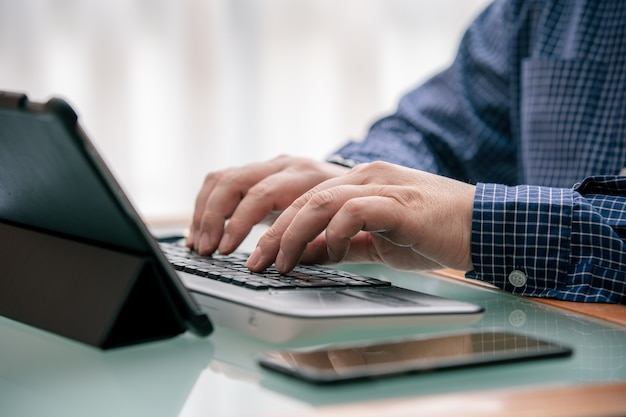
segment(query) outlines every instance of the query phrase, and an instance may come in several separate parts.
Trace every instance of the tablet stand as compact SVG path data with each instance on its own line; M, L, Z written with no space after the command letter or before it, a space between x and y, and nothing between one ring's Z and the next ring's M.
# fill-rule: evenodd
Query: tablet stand
M3 243L0 254L0 315L94 346L105 349L171 337L184 332L186 328L166 290L159 271L148 257L136 255L13 225L0 223L0 236Z

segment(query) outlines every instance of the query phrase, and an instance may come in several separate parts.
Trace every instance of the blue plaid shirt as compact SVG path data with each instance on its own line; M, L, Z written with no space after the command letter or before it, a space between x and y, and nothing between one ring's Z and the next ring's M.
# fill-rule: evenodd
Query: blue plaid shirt
M364 140L347 144L336 152L338 156L357 162L383 160L476 183L472 243L473 270L466 276L493 283L499 287L518 294L582 301L626 303L626 178L618 175L626 165L626 1L618 0L496 0L469 27L451 66L402 98L395 113L376 122Z

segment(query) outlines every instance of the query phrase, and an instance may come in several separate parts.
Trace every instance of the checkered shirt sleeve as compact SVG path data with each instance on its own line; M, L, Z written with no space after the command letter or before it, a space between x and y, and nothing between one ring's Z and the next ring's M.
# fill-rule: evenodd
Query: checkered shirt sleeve
M336 152L335 159L355 163L382 160L478 184L472 253L475 269L469 276L486 280L515 293L573 300L618 302L626 304L624 226L626 211L624 200L624 179L616 177L626 166L626 0L495 0L473 22L464 35L453 64L401 98L396 112L374 123L365 139L348 143ZM592 176L573 189L574 183Z
M475 269L465 275L469 278L481 279L510 292L528 296L549 297L573 301L609 302L626 304L626 177L612 176L590 177L572 189L531 186L509 186L478 183L472 225L472 257Z
M375 122L363 140L349 142L336 152L341 158L357 162L386 161L447 176L472 183L532 184L556 187L570 187L576 182L593 175L616 175L626 164L626 2L614 0L495 0L467 29L452 65L402 97L396 112Z

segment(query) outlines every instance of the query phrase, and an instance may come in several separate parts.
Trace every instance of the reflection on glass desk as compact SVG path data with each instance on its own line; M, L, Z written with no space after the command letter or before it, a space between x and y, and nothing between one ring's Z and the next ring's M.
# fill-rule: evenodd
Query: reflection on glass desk
M351 266L346 268L377 277L382 277L402 286L475 303L485 307L485 314L479 322L468 327L475 330L502 328L556 341L575 349L571 357L413 375L327 387L314 386L261 368L257 363L258 354L277 347L220 327L209 338L201 339L188 334L170 340L103 352L0 317L0 415L13 417L32 416L164 416L259 416L305 412L320 406L451 393L507 388L546 387L626 380L626 327L592 318L486 288L426 274L401 273L377 266ZM376 340L459 330L459 327L420 327L369 332L365 330L348 330L309 341L311 345L322 346L339 341Z

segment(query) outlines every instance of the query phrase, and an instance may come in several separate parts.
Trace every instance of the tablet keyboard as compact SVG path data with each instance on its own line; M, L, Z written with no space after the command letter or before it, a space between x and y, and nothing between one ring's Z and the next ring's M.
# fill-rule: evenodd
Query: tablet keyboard
M239 253L228 255L201 256L195 252L174 243L160 243L161 248L167 258L176 270L255 290L269 290L325 288L334 288L343 289L347 288L380 287L390 286L390 282L344 271L327 268L315 265L304 265L298 266L288 273L284 274L279 273L273 266L260 273L250 272L246 266L247 255Z

